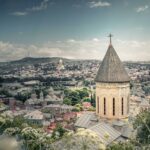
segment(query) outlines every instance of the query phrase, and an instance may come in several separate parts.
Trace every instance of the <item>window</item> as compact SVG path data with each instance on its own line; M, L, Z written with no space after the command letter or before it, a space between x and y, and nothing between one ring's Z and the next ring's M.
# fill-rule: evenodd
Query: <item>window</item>
M127 102L127 113L129 113L129 106L130 108L129 101L129 97L128 95Z
M99 114L99 97L97 97L97 111Z
M104 98L104 115L106 115L106 98Z
M113 116L115 116L115 98L113 98Z
M122 111L122 115L124 115L124 99L122 97L121 103Z

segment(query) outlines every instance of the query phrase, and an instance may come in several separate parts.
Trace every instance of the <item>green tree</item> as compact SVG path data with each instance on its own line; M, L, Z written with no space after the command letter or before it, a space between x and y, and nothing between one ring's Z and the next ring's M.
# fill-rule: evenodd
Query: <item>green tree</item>
M81 89L83 90L77 90L77 92L78 92L81 99L82 99L89 96L88 90L85 88Z
M71 99L70 99L66 97L65 99L64 97L63 104L70 105L72 104Z
M72 105L74 105L78 104L81 100L78 92L76 91L71 91L69 94L68 98L70 98L72 103Z
M83 102L91 102L91 99L89 98L85 98L84 97Z
M106 150L134 150L135 146L136 145L133 145L130 141L128 142L123 142L115 143L115 142L110 145Z
M15 97L16 99L21 101L24 102L31 97L31 93L27 92L23 93L18 93Z
M96 106L95 99L96 99L96 95L95 92L92 96L91 94L91 104L94 108Z
M145 144L150 144L150 111L144 111L142 112L138 115L137 116L134 123L134 127L137 131L137 139L140 143Z
M85 79L83 83L86 87L87 86L90 84L90 81L86 80Z
M5 116L1 115L0 118L0 133L2 134L6 128L7 129L9 127L11 127L13 120L11 117L7 116Z
M66 131L60 124L57 124L57 126L53 132L52 134L52 138L57 139L61 138L61 136L62 138Z

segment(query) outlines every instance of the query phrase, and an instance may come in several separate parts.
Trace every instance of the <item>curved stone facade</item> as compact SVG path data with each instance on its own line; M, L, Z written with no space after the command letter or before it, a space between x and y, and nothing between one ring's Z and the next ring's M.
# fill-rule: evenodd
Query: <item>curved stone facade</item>
M126 118L128 117L129 107L129 102L130 86L129 82L123 83L103 83L97 82L96 85L96 114L102 118L115 119L121 119Z

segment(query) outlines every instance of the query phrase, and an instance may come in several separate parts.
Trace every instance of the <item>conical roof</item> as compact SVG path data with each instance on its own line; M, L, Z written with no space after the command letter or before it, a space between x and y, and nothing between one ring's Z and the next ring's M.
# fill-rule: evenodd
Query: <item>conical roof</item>
M129 82L130 80L128 75L121 61L112 45L110 44L107 51L105 56L101 64L96 77L95 81L98 82L115 83L125 82Z

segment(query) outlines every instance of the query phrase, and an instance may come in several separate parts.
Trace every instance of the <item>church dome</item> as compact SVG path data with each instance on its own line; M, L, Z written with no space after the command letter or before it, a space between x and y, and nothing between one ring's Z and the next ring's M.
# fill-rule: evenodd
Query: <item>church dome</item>
M107 51L105 56L101 64L95 79L96 82L114 83L116 83L129 82L130 80L130 79L124 67L124 66L116 52L111 43L110 44Z

